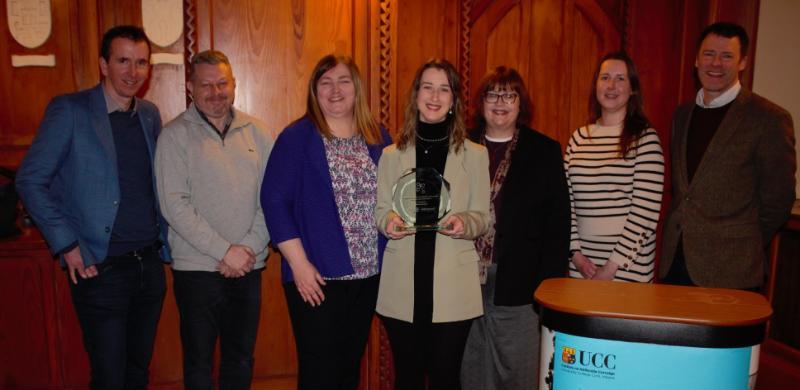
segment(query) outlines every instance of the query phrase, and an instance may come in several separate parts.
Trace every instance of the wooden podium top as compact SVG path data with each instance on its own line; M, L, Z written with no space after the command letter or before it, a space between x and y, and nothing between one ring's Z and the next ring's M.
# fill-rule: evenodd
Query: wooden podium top
M710 326L743 326L763 323L771 316L772 310L765 297L756 293L738 290L622 282L600 281L566 278L546 279L535 292L534 297L544 308L576 315L679 323Z

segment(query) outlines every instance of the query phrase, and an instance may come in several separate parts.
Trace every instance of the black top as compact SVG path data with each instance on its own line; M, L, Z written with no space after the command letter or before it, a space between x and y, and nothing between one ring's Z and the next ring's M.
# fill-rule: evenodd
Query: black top
M519 130L517 145L511 156L511 162L506 178L498 196L503 202L496 210L494 256L497 267L494 304L498 306L516 306L533 304L533 292L544 279L565 276L568 268L570 229L570 211L569 198L563 166L562 150L558 142L530 128L524 127ZM472 132L472 139L479 143L483 134L479 132Z
M120 195L117 214L111 234L108 252L108 256L117 256L153 244L158 238L159 231L156 210L156 198L154 193L151 160L138 114L134 111L116 111L109 114L110 120L117 156Z
M420 231L415 234L414 263L414 323L432 323L433 301L433 276L435 249L435 240L438 233L434 231ZM427 167L436 169L443 176L449 148L449 139L448 134L449 120L435 124L430 124L419 122L417 130L418 136L415 141L416 149L416 164L417 168ZM438 215L418 215L416 220L420 223L436 223Z
M731 105L730 103L723 106L715 108L706 108L696 105L692 111L687 139L687 172L690 183L698 167L707 148Z

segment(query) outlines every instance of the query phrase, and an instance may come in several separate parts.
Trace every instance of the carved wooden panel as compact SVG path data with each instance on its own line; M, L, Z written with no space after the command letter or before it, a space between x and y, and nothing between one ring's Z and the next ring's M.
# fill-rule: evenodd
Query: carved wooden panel
M1 1L0 6L0 57L2 61L0 68L0 100L3 106L0 110L0 165L16 166L24 153L26 147L31 141L47 104L53 94L74 91L76 86L73 77L73 65L72 50L76 50L75 43L71 39L72 26L71 11L76 5L73 1L61 1L51 3L52 25L51 33L43 45L32 49L25 48L13 39L8 28L6 1ZM10 55L50 55L55 55L56 67L11 67Z
M158 326L153 356L150 367L150 374L151 382L155 384L179 382L183 378L182 366L182 353L180 337L179 320L179 315L175 301L174 295L172 274L168 266L165 266L165 274L167 282L167 291L163 305L162 311Z
M254 377L260 379L272 377L293 376L297 374L297 359L292 331L281 281L280 264L280 257L273 253L268 260L267 268L262 275L262 307L255 353L255 360Z
M569 104L570 94L566 93L569 89L569 82L572 72L567 63L570 46L570 36L565 34L568 28L568 13L563 9L569 5L556 0L534 1L532 8L532 27L534 31L531 44L532 58L529 69L523 74L529 89L534 107L534 115L533 122L534 128L559 141L564 146L572 130L565 120L569 112Z
M515 67L526 81L534 106L534 127L564 144L573 130L586 123L588 95L591 89L591 76L598 59L605 52L618 49L620 42L619 28L606 10L610 5L592 0L556 1L549 0L501 0L479 4L478 12L473 12L474 24L471 32L470 75L473 90L486 72L499 65Z
M166 123L185 109L184 101L180 98L184 93L184 68L180 65L172 65L153 63L151 70L150 79L140 92L139 96L154 102L159 108L161 114L162 122ZM104 0L96 2L100 25L99 34L101 35L108 29L116 25L127 24L142 26L141 0ZM152 54L165 53L182 54L184 49L183 40L179 39L168 47L161 47L156 44L151 44Z
M185 91L186 69L185 64L179 64L152 62L150 79L141 93L143 98L154 102L158 106L163 124L171 120L185 110L186 106ZM165 48L154 43L151 44L152 53L156 55L167 54L184 57L188 16L184 15L184 25L182 37ZM137 12L138 25L141 25L141 7L137 8L128 12ZM141 3L139 0L132 3ZM179 19L173 22L178 23Z
M486 70L488 71L498 66L503 65L519 69L529 69L531 53L531 25L532 19L530 15L532 10L529 3L520 2L509 9L507 13L496 23L495 28L491 30L486 38Z
M100 38L107 28L122 23L141 25L141 12L138 1L123 1L69 0L51 3L53 22L52 33L43 45L34 49L26 49L11 39L6 22L6 2L0 2L0 33L5 38L0 40L0 56L3 60L3 65L0 69L0 101L6 102L0 112L0 165L13 167L18 165L33 137L49 100L54 96L92 87L100 81L98 60L99 56ZM174 94L182 94L183 84L182 67L156 65L152 69L151 80L142 92L142 96L156 102L161 110L163 120L169 120L184 109L184 104L178 104ZM34 67L12 68L8 59L13 54L19 55L36 54L55 54L56 67ZM153 47L153 52L182 52L184 46L179 42L168 48Z
M402 124L404 110L407 96L417 68L429 59L436 57L446 59L458 68L460 14L458 1L439 0L429 0L425 1L398 1L397 12L396 48L393 61L396 65L396 73L390 93L396 97L393 118L397 118L392 125L392 132L396 131Z
M0 254L0 306L4 312L0 316L0 358L0 388L38 387L43 388L59 381L61 376L60 362L54 358L54 351L50 348L52 341L58 338L53 311L53 292L51 260L45 250L26 252L22 257L8 251Z
M573 8L566 10L572 18L572 29L566 33L571 35L569 45L571 49L568 66L570 70L569 92L570 92L568 128L573 130L587 123L588 115L588 104L593 82L592 78L594 70L600 57L607 52L619 50L620 46L620 37L619 26L613 25L611 20L594 0L576 0Z
M394 60L396 51L393 50L396 46L392 37L396 34L396 6L397 2L389 0L381 0L379 6L377 22L378 26L378 47L379 63L377 69L380 75L377 81L379 86L377 89L373 87L371 90L371 100L374 111L376 101L379 105L379 119L382 125L388 128L392 131L395 127L393 125L396 118L396 103L397 95L392 93L392 88L397 82L392 80L395 76L396 68ZM377 70L373 66L372 71ZM374 80L374 74L371 78Z
M313 67L322 56L331 53L352 55L353 13L351 3L344 1L329 2L281 1L210 1L209 20L198 19L200 30L207 29L211 31L210 47L199 46L199 50L213 48L228 54L237 82L236 107L264 120L270 129L278 131L305 112L305 101L308 78Z
M642 82L642 95L646 112L654 127L659 131L663 142L668 134L672 115L672 109L680 102L678 77L681 71L680 40L675 38L680 32L681 25L675 24L656 24L651 22L660 18L669 19L680 19L680 9L671 5L672 1L666 0L649 2L648 7L643 7L640 3L632 2L630 6L630 44L626 49L634 60Z

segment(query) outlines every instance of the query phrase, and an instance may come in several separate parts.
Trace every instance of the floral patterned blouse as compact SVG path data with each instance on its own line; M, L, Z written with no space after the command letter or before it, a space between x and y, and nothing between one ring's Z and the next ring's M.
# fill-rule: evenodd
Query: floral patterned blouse
M364 279L379 274L377 240L378 234L373 215L377 199L377 167L370 157L366 143L362 137L354 136L349 138L334 137L330 139L323 137L328 165L332 183L334 195L349 251L354 272L353 274L331 279L342 280Z

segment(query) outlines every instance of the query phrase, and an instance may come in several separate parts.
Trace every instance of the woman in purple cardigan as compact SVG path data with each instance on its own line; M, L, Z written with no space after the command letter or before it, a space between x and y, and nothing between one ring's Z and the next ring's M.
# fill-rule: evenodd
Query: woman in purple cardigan
M261 201L271 238L282 254L282 280L296 342L299 364L298 389L356 389L359 381L359 369L376 303L381 259L386 241L374 225L373 214L377 197L377 163L383 148L391 142L388 132L382 130L370 114L358 69L351 58L330 55L321 59L314 69L309 83L306 114L283 130L275 144L267 165L261 193Z

